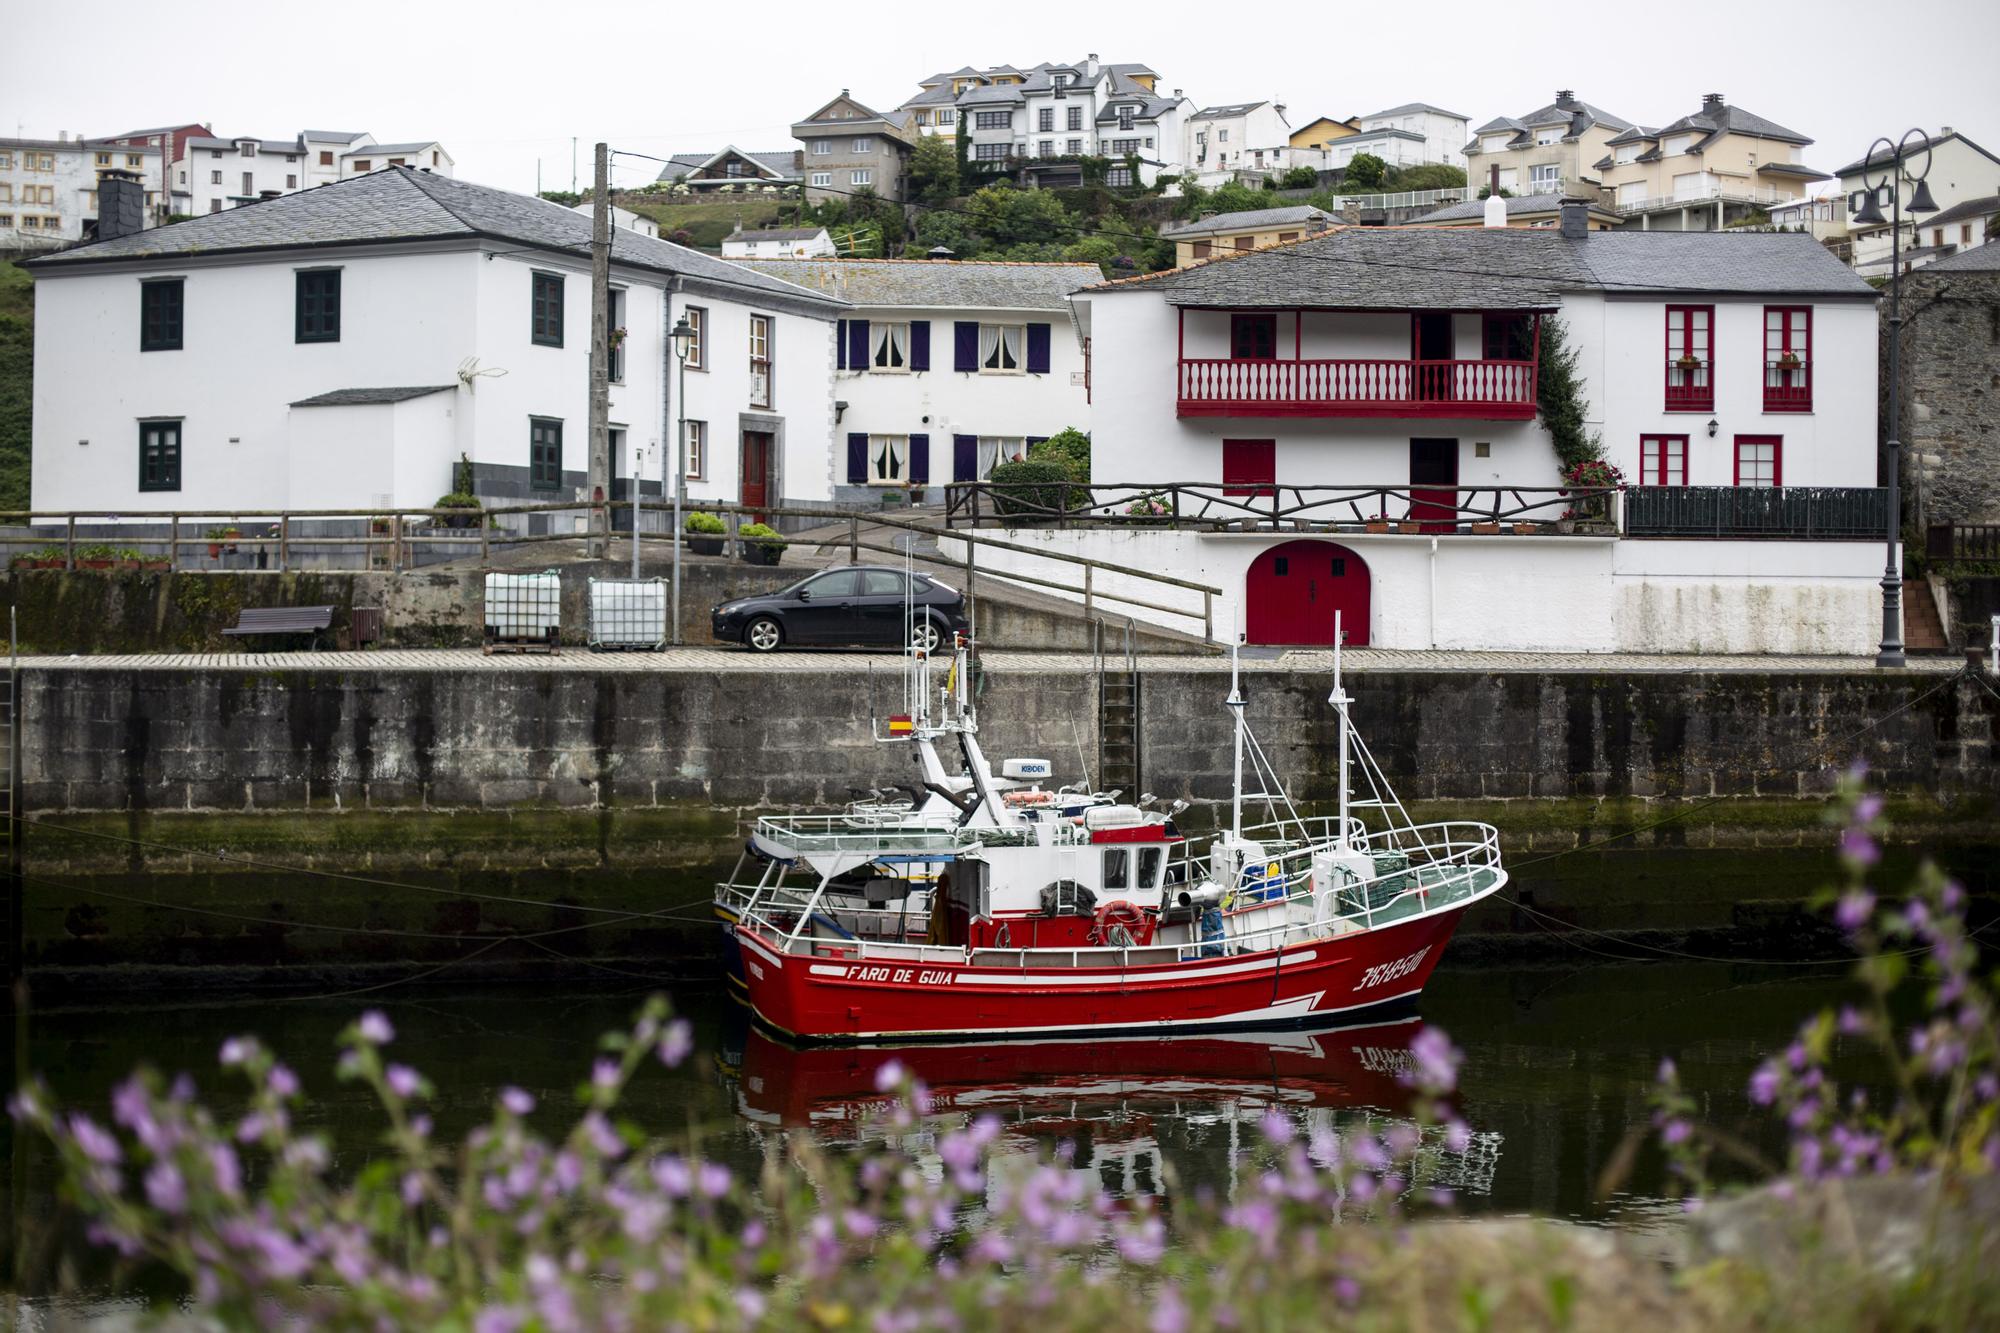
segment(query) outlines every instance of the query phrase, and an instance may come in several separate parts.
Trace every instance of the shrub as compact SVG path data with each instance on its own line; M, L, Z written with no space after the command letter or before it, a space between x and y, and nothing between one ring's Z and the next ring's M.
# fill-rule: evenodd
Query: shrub
M1088 487L1077 485L1068 463L1042 458L1001 464L994 467L990 474L995 505L1003 515L1049 516L1084 507L1089 503Z
M1359 153L1349 162L1342 179L1343 188L1351 192L1381 189L1389 166L1384 160L1373 154Z
M1087 484L1091 478L1090 455L1091 444L1089 435L1075 428L1066 428L1055 435L1033 445L1027 452L1027 460L1057 463L1066 469L1071 480Z
M768 549L782 549L789 544L776 530L762 523L752 523L740 529L739 535L748 544L761 546Z
M1280 182L1281 188L1290 189L1314 189L1317 184L1317 173L1314 168L1307 166L1297 166L1286 170Z
M722 519L713 514L702 511L697 511L686 514L683 525L684 532L701 534L720 534L726 532L726 525Z
M119 558L117 551L108 544L98 543L80 547L77 552L77 560L87 562L100 562L111 561Z
M459 490L441 496L434 502L433 509L481 509L483 504L473 495Z

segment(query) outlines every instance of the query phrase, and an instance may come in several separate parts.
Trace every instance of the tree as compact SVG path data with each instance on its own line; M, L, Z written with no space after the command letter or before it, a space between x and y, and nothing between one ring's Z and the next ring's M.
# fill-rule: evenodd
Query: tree
M1414 191L1460 187L1466 184L1465 171L1461 168L1439 163L1427 163L1415 166L1391 168L1385 180L1385 187L1397 191Z
M1077 239L1080 229L1056 196L1046 191L1017 189L1004 181L977 190L968 200L967 211L972 228L985 242L984 248L1008 253L1023 245L1065 245Z
M1355 156L1348 164L1343 179L1343 186L1351 191L1379 189L1382 185L1387 171L1387 164L1377 155L1363 153Z
M962 215L949 211L927 211L920 214L915 231L915 244L926 252L941 245L960 257L968 257L976 245L971 237L968 223Z
M1290 189L1312 189L1316 187L1318 174L1313 167L1300 165L1287 169L1281 181L1281 188Z
M933 207L944 205L959 195L961 187L959 163L955 145L941 136L921 135L909 160L909 194L916 202Z
M1266 192L1254 189L1233 179L1214 190L1208 200L1209 210L1220 213L1241 212L1269 207L1272 203Z

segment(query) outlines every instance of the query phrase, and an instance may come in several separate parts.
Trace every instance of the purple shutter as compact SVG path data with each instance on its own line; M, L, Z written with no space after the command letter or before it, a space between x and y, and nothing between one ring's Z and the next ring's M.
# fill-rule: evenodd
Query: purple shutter
M930 322L926 320L911 321L910 330L909 367L912 372L928 371L930 367Z
M868 478L868 436L864 433L850 433L847 437L847 483L857 485L866 485Z
M913 484L928 484L930 472L929 465L929 451L930 438L928 434L912 434L909 438L909 481Z
M979 368L979 324L975 321L954 321L954 370L961 372L977 372Z
M1033 374L1046 374L1050 372L1051 326L1046 323L1029 323L1027 327L1027 372Z
M836 339L837 359L837 369L848 369L848 320L842 319L837 321Z
M848 345L847 360L848 367L855 370L866 370L870 363L869 320L847 320Z
M1050 437L1025 436L1025 447L1030 450L1037 444L1045 442Z
M978 456L977 437L972 435L953 435L953 477L956 482L977 481L977 460Z

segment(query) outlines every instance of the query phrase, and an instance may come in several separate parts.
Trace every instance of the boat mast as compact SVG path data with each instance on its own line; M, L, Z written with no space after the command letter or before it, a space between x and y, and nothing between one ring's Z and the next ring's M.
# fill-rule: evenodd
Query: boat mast
M1244 702L1240 689L1238 658L1240 642L1231 645L1231 688L1227 703L1234 715L1234 752L1232 794L1232 842L1240 842L1242 834L1243 764L1244 758Z
M1336 710L1338 726L1338 824L1336 843L1343 851L1347 848L1349 836L1350 788L1349 697L1344 689L1341 672L1344 635L1341 611L1335 611L1334 681L1329 700Z

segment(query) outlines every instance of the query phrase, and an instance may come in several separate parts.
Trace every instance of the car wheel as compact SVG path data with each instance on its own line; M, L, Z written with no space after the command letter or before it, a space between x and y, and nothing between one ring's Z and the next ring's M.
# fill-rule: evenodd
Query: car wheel
M758 616L746 627L743 638L744 643L754 651L766 653L773 651L781 645L784 637L782 628L776 620L769 616Z
M937 621L926 616L915 625L912 632L911 646L928 654L935 653L944 639L944 634Z

